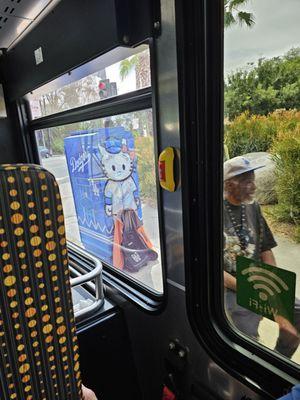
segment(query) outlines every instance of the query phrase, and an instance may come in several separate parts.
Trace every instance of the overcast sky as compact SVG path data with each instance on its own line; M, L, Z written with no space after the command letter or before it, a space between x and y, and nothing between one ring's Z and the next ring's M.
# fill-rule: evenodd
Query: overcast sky
M252 12L255 18L255 25L251 28L239 25L226 29L225 34L224 52L225 74L238 68L246 66L248 62L255 62L261 57L269 58L283 54L292 47L300 46L300 0L251 0L240 10Z

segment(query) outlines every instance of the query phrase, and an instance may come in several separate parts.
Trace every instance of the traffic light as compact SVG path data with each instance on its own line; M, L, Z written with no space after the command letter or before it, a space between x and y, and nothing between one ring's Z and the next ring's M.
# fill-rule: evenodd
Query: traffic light
M104 99L108 97L107 85L109 82L109 80L107 79L105 80L100 81L98 87L99 91L99 95L100 99Z
M117 86L115 82L110 82L109 79L104 79L99 82L98 87L99 91L99 95L100 99L105 99L109 97L116 96L117 94Z

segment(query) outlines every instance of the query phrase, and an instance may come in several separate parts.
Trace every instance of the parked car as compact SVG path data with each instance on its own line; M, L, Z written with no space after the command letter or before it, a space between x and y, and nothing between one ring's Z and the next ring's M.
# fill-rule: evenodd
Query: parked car
M38 148L39 154L41 158L49 158L51 154L50 155L49 149L44 146L38 146Z

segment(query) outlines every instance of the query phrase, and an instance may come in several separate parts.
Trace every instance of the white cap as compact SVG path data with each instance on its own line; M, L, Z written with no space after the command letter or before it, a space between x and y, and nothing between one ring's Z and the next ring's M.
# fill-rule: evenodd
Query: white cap
M246 158L242 156L238 156L228 160L224 163L224 181L232 178L235 176L240 175L247 172L253 171L260 168L264 167L266 165L258 165L254 166L249 159Z

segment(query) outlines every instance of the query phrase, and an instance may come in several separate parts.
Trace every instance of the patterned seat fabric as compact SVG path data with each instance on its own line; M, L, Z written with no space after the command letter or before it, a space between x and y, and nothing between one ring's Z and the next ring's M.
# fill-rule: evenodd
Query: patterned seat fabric
M72 302L70 284L63 212L58 186L53 176L38 165L0 165L0 345L0 400L16 399L21 400L81 400L81 385L78 348Z

